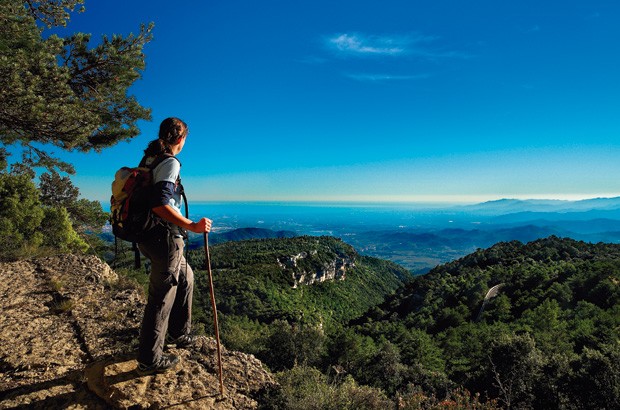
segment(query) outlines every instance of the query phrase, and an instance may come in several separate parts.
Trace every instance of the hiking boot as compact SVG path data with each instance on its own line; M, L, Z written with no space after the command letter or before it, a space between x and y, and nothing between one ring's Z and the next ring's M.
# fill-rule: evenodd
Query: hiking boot
M168 335L166 337L166 346L174 345L178 348L185 348L194 345L199 338L198 336L193 335L189 334L185 334L177 338L173 338Z
M166 372L168 370L174 369L179 362L179 357L174 355L162 355L162 357L151 365L146 365L142 363L138 363L137 372L140 376Z

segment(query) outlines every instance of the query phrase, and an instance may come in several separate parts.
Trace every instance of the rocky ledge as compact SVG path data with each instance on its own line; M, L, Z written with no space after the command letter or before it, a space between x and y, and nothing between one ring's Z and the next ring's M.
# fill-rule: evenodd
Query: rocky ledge
M139 377L136 372L135 349L145 298L141 289L116 274L110 267L95 256L62 255L58 256L0 264L0 399L0 408L32 408L36 409L67 408L74 409L143 408L249 409L258 407L257 397L263 392L278 388L273 377L255 357L222 349L224 395L220 394L215 340L205 337L190 349L170 349L182 358L177 370L157 375Z

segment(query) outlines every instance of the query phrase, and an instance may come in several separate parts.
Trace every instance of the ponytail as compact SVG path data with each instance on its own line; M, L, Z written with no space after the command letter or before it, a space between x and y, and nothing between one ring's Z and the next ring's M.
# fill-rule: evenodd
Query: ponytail
M170 117L161 122L159 132L159 138L151 141L148 145L144 152L147 157L157 156L166 153L170 154L172 151L171 146L177 143L180 138L186 137L189 131L186 123L179 119L174 117Z
M148 157L158 156L165 153L170 153L170 147L163 142L163 141L159 139L155 139L150 142L147 147L144 151L145 156Z

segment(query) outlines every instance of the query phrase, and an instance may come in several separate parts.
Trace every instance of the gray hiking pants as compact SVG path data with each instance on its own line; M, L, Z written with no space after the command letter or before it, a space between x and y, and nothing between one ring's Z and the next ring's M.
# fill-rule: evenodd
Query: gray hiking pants
M151 262L151 268L148 298L140 333L139 343L138 362L149 365L161 358L167 332L173 339L190 332L193 287L194 283L193 271L187 263L183 254L184 246L183 238L172 236L166 232L138 245L140 250Z

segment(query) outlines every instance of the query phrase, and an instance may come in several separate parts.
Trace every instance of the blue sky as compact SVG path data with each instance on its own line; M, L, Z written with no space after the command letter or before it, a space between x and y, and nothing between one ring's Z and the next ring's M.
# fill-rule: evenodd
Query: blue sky
M358 1L148 1L86 0L86 13L73 15L67 31L91 32L96 39L102 34L137 32L140 23L155 22L154 40L146 46L147 64L143 77L130 91L142 104L153 109L153 122L140 122L141 136L97 154L61 154L78 169L74 180L85 197L107 201L113 172L122 165L137 163L147 142L156 137L158 123L167 116L179 116L189 124L191 136L179 157L183 163L182 174L190 199L215 201L302 200L474 202L508 197L570 199L620 195L620 3L616 1L461 1Z

